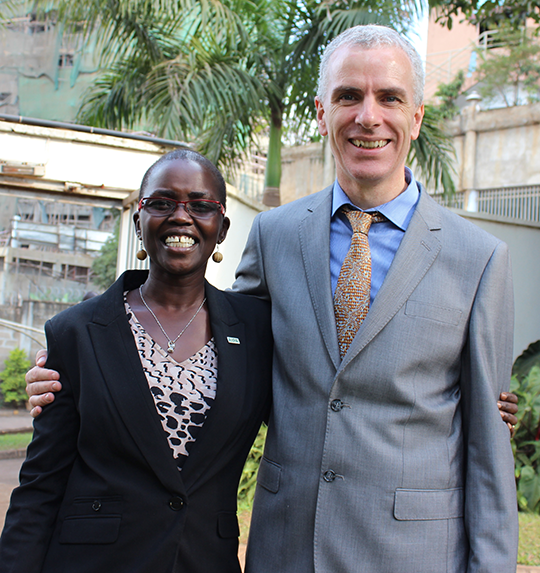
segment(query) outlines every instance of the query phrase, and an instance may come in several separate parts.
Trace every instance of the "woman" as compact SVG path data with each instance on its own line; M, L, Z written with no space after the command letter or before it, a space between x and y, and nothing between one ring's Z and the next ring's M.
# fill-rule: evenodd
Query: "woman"
M184 573L239 572L236 492L245 458L270 403L271 336L267 303L243 295L221 292L205 282L204 274L209 257L226 236L230 221L225 216L225 184L219 171L199 153L179 149L160 158L147 172L141 185L139 210L134 216L136 231L150 258L150 271L126 271L106 293L60 313L46 324L49 357L46 366L59 372L63 390L36 420L34 436L21 471L21 486L14 491L0 544L0 573L63 572L180 572Z

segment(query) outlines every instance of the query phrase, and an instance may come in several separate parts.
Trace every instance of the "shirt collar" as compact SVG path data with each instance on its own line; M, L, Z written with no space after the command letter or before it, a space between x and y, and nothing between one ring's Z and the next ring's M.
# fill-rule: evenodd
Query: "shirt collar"
M382 205L378 206L370 211L376 210L382 214L390 221L405 232L407 228L419 197L419 188L413 175L411 170L405 166L405 179L408 184L407 188L394 199ZM348 197L341 187L336 179L333 189L332 218L343 205L350 205L354 208L359 209L353 205Z

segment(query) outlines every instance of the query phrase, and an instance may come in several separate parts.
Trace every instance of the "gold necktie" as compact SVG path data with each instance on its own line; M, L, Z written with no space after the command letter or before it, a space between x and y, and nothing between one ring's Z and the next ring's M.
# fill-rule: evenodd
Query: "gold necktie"
M379 213L370 214L355 210L348 210L344 211L351 224L353 231L351 245L341 268L334 296L334 308L341 358L345 355L360 326L368 313L370 302L371 274L371 259L368 234L372 222L381 222L386 218Z

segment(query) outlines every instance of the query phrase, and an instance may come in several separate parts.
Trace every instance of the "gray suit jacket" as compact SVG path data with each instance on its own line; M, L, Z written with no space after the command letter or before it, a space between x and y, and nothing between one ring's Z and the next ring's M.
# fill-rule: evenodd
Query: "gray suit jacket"
M478 573L514 573L517 555L517 516L512 454L507 430L496 408L499 392L509 388L513 326L513 297L507 245L442 207L423 193L390 269L364 323L342 362L339 355L329 271L329 226L332 194L330 188L257 217L238 271L236 290L271 299L274 340L273 408L264 458L260 468L247 560L249 573Z

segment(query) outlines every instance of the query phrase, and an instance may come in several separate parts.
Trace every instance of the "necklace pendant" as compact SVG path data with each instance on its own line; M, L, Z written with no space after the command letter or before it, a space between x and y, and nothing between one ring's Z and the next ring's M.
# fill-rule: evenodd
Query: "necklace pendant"
M170 354L174 352L175 348L175 344L173 341L169 341L168 343L167 352Z

